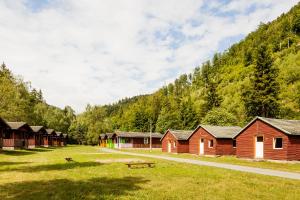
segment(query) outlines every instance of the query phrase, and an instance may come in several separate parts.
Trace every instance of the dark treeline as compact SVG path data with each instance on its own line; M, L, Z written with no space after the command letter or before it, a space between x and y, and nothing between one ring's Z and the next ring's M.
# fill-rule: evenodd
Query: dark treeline
M111 105L95 106L88 105L85 111L75 117L71 108L67 107L63 110L47 105L42 98L41 93L33 90L25 95L21 92L22 96L12 96L16 102L23 102L23 97L28 101L21 110L8 111L8 107L0 105L0 115L13 119L22 116L30 122L42 121L47 125L57 126L61 130L67 127L71 137L79 143L88 144L96 144L100 133L109 132L117 129L127 131L149 131L151 126L152 131L164 132L167 128L178 129L193 129L200 123L219 125L243 125L256 115L260 116L293 119L300 119L300 3L287 13L282 15L272 22L265 24L261 23L256 31L252 32L243 40L233 45L223 53L216 53L212 59L195 68L192 73L182 75L172 83L161 88L152 94L127 98ZM16 80L16 90L21 90L22 87L29 87L22 82ZM24 114L23 109L30 109L24 113L34 110L33 115ZM44 113L56 112L56 116ZM19 88L20 82L23 86Z

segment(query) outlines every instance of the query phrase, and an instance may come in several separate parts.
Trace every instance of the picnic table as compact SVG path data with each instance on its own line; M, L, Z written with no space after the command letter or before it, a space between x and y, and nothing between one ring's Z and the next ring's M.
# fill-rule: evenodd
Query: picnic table
M70 157L68 157L64 159L68 162L72 162L74 160Z
M127 167L132 169L133 168L142 168L146 167L153 168L155 165L155 163L151 162L139 162L137 163L126 163Z

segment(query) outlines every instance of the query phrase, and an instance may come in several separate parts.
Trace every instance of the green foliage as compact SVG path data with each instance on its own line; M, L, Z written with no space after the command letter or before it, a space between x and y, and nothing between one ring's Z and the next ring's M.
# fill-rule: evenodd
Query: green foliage
M203 118L202 123L205 124L214 125L225 126L236 125L238 122L237 118L231 113L222 108L214 108L213 110L209 111L205 117Z

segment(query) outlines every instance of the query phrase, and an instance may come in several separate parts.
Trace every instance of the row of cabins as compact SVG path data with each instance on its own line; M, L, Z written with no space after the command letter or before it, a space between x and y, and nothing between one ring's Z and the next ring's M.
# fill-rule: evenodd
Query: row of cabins
M219 155L235 155L240 158L260 159L281 160L300 160L300 120L288 120L257 117L243 128L235 126L220 126L200 125L194 131L172 130L167 130L161 139L162 143L162 151L173 153L188 153L200 155L210 155L214 156Z
M117 133L112 133L100 134L99 139L99 144L101 147L120 148L150 148L150 133L140 132L115 132ZM152 148L161 148L161 142L162 134L158 133L151 133L152 143Z
M65 146L67 139L67 134L62 134L61 132L57 132L52 129L46 129L42 126L30 126L24 122L7 122L0 118L0 148L5 149L11 150L23 148L34 148L40 146L44 147L55 146Z

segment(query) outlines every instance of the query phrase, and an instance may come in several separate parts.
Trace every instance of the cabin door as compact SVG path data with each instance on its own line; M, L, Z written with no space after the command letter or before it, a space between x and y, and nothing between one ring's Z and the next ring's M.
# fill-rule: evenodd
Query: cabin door
M264 153L264 149L263 136L258 136L256 137L255 148L255 158L263 158Z
M168 151L170 154L171 150L171 143L172 142L168 141Z
M199 154L202 155L204 154L204 139L200 139L200 148L199 146L200 151Z

